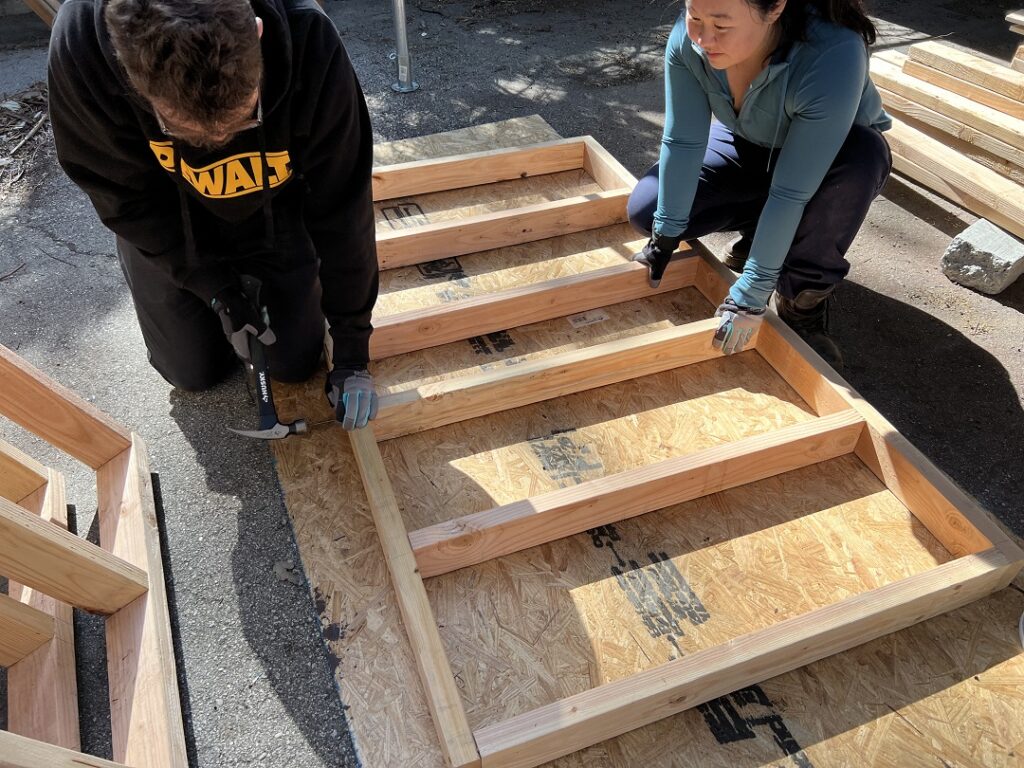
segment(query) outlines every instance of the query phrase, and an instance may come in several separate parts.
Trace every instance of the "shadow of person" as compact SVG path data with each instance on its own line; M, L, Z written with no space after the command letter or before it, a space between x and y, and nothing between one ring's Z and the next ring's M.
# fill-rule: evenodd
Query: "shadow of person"
M356 765L343 706L335 688L313 607L269 446L264 441L233 435L226 427L255 428L256 407L239 372L229 381L204 393L170 392L170 414L194 452L194 460L203 470L209 498L189 500L175 495L164 481L163 499L166 519L193 517L190 522L171 523L168 529L170 547L189 568L177 568L177 600L180 614L190 615L192 625L203 628L181 638L191 678L191 706L211 709L212 701L198 701L212 690L208 675L214 676L213 687L226 694L216 705L230 709L221 716L251 718L272 710L252 700L277 698L324 766ZM271 751L293 760L295 754L269 718L257 742L246 747L258 757L272 759ZM240 623L243 637L255 658L225 664L224 654L230 652L230 634ZM214 629L203 620L208 611L208 620L223 625L222 648L213 647ZM233 616L221 597L233 588L237 601L237 615ZM231 701L232 691L242 691L241 700Z
M916 308L847 280L840 285L833 332L847 363L842 375L905 436L947 474L1018 535L1024 534L1024 520L1019 501L1024 492L1024 412L1019 395L1003 363L955 328Z

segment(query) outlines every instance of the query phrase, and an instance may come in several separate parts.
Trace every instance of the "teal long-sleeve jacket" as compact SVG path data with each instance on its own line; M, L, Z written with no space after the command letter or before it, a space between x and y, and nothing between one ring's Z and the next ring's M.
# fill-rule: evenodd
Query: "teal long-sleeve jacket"
M776 52L769 65L753 81L737 114L725 71L712 68L702 49L687 37L684 15L677 22L667 43L665 70L665 124L660 157L659 199L654 218L654 232L669 236L679 235L687 228L713 116L739 137L758 145L779 150L768 196L760 217L744 272L731 289L731 297L738 305L763 308L772 293L806 205L817 190L854 123L884 131L892 126L868 73L868 51L862 38L855 32L810 15L805 39Z

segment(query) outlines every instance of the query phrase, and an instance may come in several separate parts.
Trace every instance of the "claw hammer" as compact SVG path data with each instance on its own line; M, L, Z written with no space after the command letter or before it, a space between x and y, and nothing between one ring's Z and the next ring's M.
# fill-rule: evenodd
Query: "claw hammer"
M254 334L248 334L249 360L245 362L249 376L253 382L257 401L259 419L258 430L242 430L229 427L229 430L243 436L261 439L281 439L294 434L305 434L308 426L303 418L290 423L283 423L279 420L274 403L268 365L264 345ZM246 275L241 278L243 290L261 313L264 322L269 328L269 319L266 306L259 303L260 282L254 277Z

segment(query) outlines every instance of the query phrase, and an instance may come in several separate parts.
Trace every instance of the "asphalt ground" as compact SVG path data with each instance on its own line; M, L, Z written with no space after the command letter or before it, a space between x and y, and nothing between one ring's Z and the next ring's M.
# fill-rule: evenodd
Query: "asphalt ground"
M87 199L61 174L45 127L0 174L0 341L144 437L159 481L192 764L209 768L357 766L320 631L267 445L232 437L224 427L251 423L253 407L241 375L200 396L173 391L148 365L129 296L115 257L112 237L97 221ZM1020 536L1024 531L1024 279L994 298L953 285L940 273L940 256L951 239L975 218L905 180L891 179L849 254L854 270L839 291L832 329L848 361L844 376L918 447ZM374 0L328 0L326 8L342 33L367 97L378 143L538 113L564 136L592 134L637 176L656 158L662 123L662 50L679 4L599 0L553 4L530 0L423 2L408 5L409 35L417 93L395 94L391 5ZM936 36L1007 62L1017 42L1002 18L1013 2L889 0L870 3L882 35L878 47L902 47ZM77 617L83 747L98 756L110 756L101 624L88 616ZM3 17L0 28L0 102L45 78L45 26L30 17ZM6 422L0 436L66 472L80 532L95 539L93 476ZM728 236L708 238L710 248L721 248Z

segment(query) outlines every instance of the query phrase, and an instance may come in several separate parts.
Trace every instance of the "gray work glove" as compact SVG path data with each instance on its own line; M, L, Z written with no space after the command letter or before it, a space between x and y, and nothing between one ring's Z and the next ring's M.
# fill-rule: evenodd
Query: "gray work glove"
M671 237L655 233L641 252L634 256L633 260L647 266L649 271L649 283L652 288L657 288L660 284L663 275L672 255L678 247L681 240L678 236Z
M220 290L213 298L211 304L212 309L219 315L224 333L240 359L246 362L251 362L250 337L255 337L265 345L273 344L276 340L275 334L269 327L267 317L244 292L240 284Z
M720 318L719 326L713 338L712 344L715 349L720 349L726 355L741 352L753 336L762 322L765 312L765 308L757 309L738 305L730 298L726 298L716 312L715 316Z
M336 420L347 430L361 429L377 415L379 401L372 377L366 369L334 368L328 375L328 380L325 389L330 403L335 409Z

